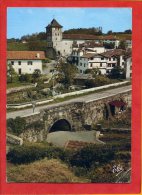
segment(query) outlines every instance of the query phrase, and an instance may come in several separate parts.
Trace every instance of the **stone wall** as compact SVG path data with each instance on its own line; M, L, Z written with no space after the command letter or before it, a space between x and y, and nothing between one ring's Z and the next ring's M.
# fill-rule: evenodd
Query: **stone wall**
M45 128L37 131L38 130L33 129L29 129L23 133L20 137L24 139L26 139L30 141L42 141L46 140L47 135L50 131L55 122L60 121L58 120L65 119L70 124L71 130L72 131L76 131L85 130L85 126L89 125L91 126L104 118L105 105L108 105L110 101L118 100L126 102L127 107L131 107L131 91L121 93L117 95L113 96L111 96L92 101L81 102L77 102L68 104L65 104L61 106L55 106L41 110L41 112L39 113L35 113L29 116L24 117L29 125L37 121L40 121L45 124Z

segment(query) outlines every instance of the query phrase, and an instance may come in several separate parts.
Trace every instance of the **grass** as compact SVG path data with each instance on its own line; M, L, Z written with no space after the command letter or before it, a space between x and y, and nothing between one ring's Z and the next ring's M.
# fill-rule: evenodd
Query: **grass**
M7 164L7 174L8 182L27 182L25 183L32 182L39 182L58 183L64 183L71 182L69 183L80 182L85 182L85 180L82 180L74 175L67 165L56 159L54 159L48 160L46 157L45 159L38 161L25 165L12 166L9 164Z
M28 43L23 43L15 42L11 42L7 44L8 50L9 51L28 51L29 50L29 46Z
M23 83L18 82L14 83L8 83L7 85L7 89L18 87L23 87L24 86L31 85L31 83Z

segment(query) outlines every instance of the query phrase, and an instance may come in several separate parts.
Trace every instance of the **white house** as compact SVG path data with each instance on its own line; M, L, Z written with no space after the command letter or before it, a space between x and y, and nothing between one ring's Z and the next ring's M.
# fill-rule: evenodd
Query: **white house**
M88 69L98 68L101 72L101 74L105 74L109 73L112 69L114 67L118 65L119 66L123 68L125 67L125 51L120 49L113 49L115 50L110 50L106 52L98 54L92 53L85 53L84 51L83 55L78 55L82 52L79 52L75 51L76 56L73 56L72 59L72 63L76 64L79 71L79 72L83 74ZM76 58L76 62L75 60Z
M132 78L132 59L131 55L128 55L126 58L126 65L125 63L126 67L126 79L128 79Z
M7 63L12 65L12 66L17 73L20 74L26 74L24 73L32 74L36 69L40 70L42 74L42 62L45 58L45 54L44 51L8 51L7 54Z

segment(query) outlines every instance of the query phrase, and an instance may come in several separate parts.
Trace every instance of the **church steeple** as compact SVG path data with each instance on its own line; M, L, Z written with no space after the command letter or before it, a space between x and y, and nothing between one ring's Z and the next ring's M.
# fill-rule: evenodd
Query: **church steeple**
M62 28L62 27L54 18L51 22L46 28L49 27L53 27Z
M56 48L58 45L59 47L59 45L62 40L62 26L54 19L53 19L50 24L46 27L47 40L47 44L49 48L50 47Z

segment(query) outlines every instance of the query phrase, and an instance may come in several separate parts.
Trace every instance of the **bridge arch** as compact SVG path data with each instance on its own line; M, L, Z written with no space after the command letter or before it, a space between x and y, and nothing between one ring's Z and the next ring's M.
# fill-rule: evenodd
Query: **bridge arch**
M66 119L62 118L63 119L59 119L55 121L54 122L50 127L49 129L49 133L59 131L72 131L72 127L70 122Z

